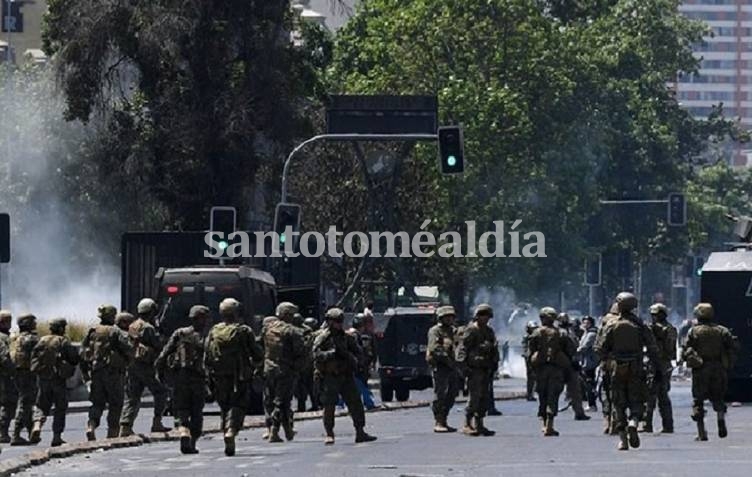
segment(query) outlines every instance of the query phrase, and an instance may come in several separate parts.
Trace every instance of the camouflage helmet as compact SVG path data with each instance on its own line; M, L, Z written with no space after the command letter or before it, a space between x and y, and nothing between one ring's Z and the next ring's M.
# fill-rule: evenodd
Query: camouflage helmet
M298 307L294 304L290 302L282 302L277 305L275 312L275 315L280 318L287 317L293 318L296 313L298 313Z
M120 312L116 314L114 321L115 325L122 329L128 328L135 320L135 316L128 312Z
M103 320L114 320L115 316L117 313L117 308L112 305L103 304L98 307L97 312L97 317Z
M539 327L538 323L534 321L529 321L526 325L526 330L528 333L531 332Z
M618 305L619 312L629 312L637 308L638 304L637 297L636 299L635 295L629 292L621 292L616 296L616 301Z
M699 321L711 321L714 317L714 311L713 306L709 303L699 303L694 309L693 313L695 318Z
M483 304L477 305L474 311L474 316L484 315L493 316L493 308L488 304Z
M55 333L56 332L64 332L67 325L67 320L64 318L56 318L49 321L48 325L51 332Z
M147 297L140 300L137 306L137 313L140 315L147 315L156 313L158 309L157 303L152 299Z
M650 314L653 315L657 315L661 313L664 315L662 316L668 316L668 309L664 304L660 303L656 303L652 305L651 305L649 309Z
M437 309L436 314L437 317L440 321L443 317L448 316L456 316L456 312L453 306L448 305L446 306L442 306Z
M556 319L559 323L562 326L567 327L571 324L569 315L567 313L563 312L561 314L560 312L556 318Z
M342 309L335 307L333 307L326 312L326 320L329 321L337 321L342 322L344 319L344 313Z
M210 311L209 308L203 305L195 305L190 308L188 316L190 319L194 319L204 317L210 315Z
M364 325L365 315L362 313L358 313L353 317L352 322L351 324L353 328L359 328L359 327Z
M236 299L232 298L225 298L219 305L219 312L221 316L226 317L232 317L239 313L240 303Z
M556 310L552 307L542 307L539 312L539 317L542 319L546 318L544 319L556 320L557 318L557 314Z
M35 326L36 322L36 317L32 314L23 314L17 318L17 322L19 329L23 330L27 330L31 329Z
M303 324L308 327L312 329L317 329L319 324L315 317L308 317L304 320Z

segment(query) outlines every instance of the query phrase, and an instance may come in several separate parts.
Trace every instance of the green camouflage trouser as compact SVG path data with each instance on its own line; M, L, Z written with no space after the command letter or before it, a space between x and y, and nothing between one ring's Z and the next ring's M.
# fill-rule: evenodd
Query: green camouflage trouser
M153 366L137 362L128 368L125 380L125 402L120 422L121 425L128 425L132 426L138 414L141 402L141 398L145 388L150 390L154 399L154 418L161 418L164 412L166 406L167 388L156 379L156 373Z
M269 417L273 426L280 426L284 423L290 422L293 416L291 407L291 403L295 387L295 375L284 373L280 371L276 371L267 374L265 377L265 391L264 395L271 399Z
M237 380L234 375L213 375L214 389L214 396L220 408L221 414L222 426L225 431L232 429L237 433L242 427L245 414L250 402L250 394L251 386L250 382Z
M54 433L61 433L65 430L66 417L66 413L68 406L66 383L65 379L40 379L38 383L39 387L34 414L34 421L44 423L54 406L53 421L52 428Z
M492 370L487 368L469 368L467 379L467 384L469 396L468 403L466 409L466 415L479 417L481 418L485 417L491 398L489 391L493 376Z
M644 410L644 404L647 399L647 383L642 363L637 361L614 363L611 375L611 398L614 411L615 424L614 428L618 432L626 429L628 419L641 421Z
M434 416L437 420L446 418L454 404L459 391L459 375L455 370L447 366L438 366L433 369L433 382L434 398L432 404L432 409Z
M186 427L190 430L192 438L196 439L201 436L203 428L203 410L205 402L205 381L204 377L182 370L175 377L173 382L172 403L175 425L177 427Z
M94 371L91 376L91 386L89 399L93 403L90 408L88 417L95 427L99 426L102 415L105 409L108 409L107 421L108 429L114 430L118 428L123 405L124 395L124 372L120 369L112 368L108 366Z
M332 407L336 406L340 395L343 399L352 418L354 427L359 428L365 426L365 414L361 397L356 385L354 376L351 374L331 375L321 375L319 384L320 394L320 402L323 407Z
M18 399L14 423L14 429L27 429L31 431L32 425L33 409L37 394L38 389L36 376L28 370L17 369L15 380L18 393Z
M704 416L704 401L709 399L715 412L726 412L727 408L724 399L725 394L727 390L727 372L720 361L714 362L707 362L701 367L692 370L692 392L693 402L692 419Z
M564 371L560 368L551 364L544 364L536 369L536 389L538 396L539 404L537 417L557 416L558 412L558 401L564 387Z
M11 422L15 414L18 400L18 395L16 387L15 380L12 376L0 376L0 434L4 435L8 433Z

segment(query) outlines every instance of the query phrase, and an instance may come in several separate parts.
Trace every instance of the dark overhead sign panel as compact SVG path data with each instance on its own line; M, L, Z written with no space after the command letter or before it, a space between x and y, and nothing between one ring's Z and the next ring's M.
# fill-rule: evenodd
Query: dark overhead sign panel
M438 126L438 99L434 96L401 96L379 95L336 95L330 97L326 115L327 123L327 134L436 134Z

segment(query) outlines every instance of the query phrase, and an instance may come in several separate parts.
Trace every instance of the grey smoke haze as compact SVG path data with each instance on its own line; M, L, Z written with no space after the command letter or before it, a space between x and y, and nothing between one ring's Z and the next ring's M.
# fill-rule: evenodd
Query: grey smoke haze
M12 263L2 266L2 306L11 310L15 316L25 312L32 312L43 321L60 315L73 320L90 322L95 319L97 305L104 303L119 305L119 277L116 257L112 253L99 250L97 243L85 243L80 240L86 236L86 218L74 209L64 187L64 165L75 157L89 131L79 124L66 123L62 118L63 96L55 89L52 71L16 74L11 79L4 68L0 67L0 182L3 192L0 196L0 211L10 213L12 232Z

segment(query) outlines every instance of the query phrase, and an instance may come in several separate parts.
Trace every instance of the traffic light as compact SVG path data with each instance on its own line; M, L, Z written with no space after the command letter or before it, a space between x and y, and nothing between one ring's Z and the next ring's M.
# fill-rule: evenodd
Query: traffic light
M276 208L274 223L274 230L278 235L280 249L284 249L285 244L288 238L286 234L286 230L289 226L292 232L297 232L300 226L301 212L301 208L299 204L279 203ZM293 242L293 248L295 245Z
M694 256L693 258L692 256L693 272L693 276L700 277L702 276L702 269L704 265L705 260L700 256Z
M229 234L236 232L236 209L233 207L216 206L211 208L210 223L210 232L220 232L224 233L223 238L218 241L219 246L223 251L227 249L229 245Z
M0 263L10 263L10 223L9 214L3 212L0 216Z
M585 285L590 286L597 286L601 285L601 279L602 265L601 254L596 255L588 258L585 262Z
M442 174L451 174L462 173L464 170L464 155L463 134L460 126L446 126L438 128L439 156Z
M668 226L685 226L687 222L687 212L685 196L680 193L671 193L668 197Z

